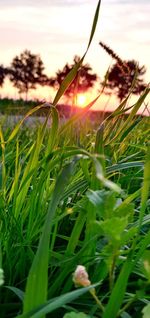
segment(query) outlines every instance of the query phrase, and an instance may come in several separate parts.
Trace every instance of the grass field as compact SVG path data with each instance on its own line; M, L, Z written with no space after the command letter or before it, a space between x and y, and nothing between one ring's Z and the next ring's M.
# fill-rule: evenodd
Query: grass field
M21 124L12 131L8 128L1 132L1 171L0 175L1 187L1 266L4 271L5 284L1 289L1 302L0 307L1 317L43 317L48 312L50 317L62 317L67 312L73 312L70 317L81 317L75 312L84 312L90 317L142 317L142 310L149 302L150 260L149 246L150 242L149 223L149 208L148 191L150 180L150 154L148 148L148 140L150 135L149 118L135 116L135 105L127 118L119 114L121 110L114 112L109 119L105 119L98 129L94 129L89 120L84 119L86 110L82 110L64 124L59 127L59 116L55 108L51 107L43 125L28 129ZM85 266L89 274L91 283L100 283L96 288L96 294L102 305L96 302L90 292L84 295L85 288L75 290L72 279L72 275L78 265ZM52 127L47 127L48 116L52 116ZM22 309L23 302L23 314L19 315Z
M131 106L129 116L124 116L129 96L122 102L110 116L94 126L87 114L95 100L74 115L64 123L60 122L59 115L56 106L60 98L71 81L75 76L85 56L70 72L57 93L52 105L47 105L47 115L43 124L27 128L24 124L24 118L17 124L14 129L1 127L0 133L1 145L0 155L1 159L0 172L0 225L1 229L0 262L0 317L37 318L41 317L84 318L94 317L99 318L150 318L150 296L149 292L150 284L150 201L149 197L150 179L150 150L149 139L150 135L149 118L136 115L149 92L147 87L135 104ZM97 7L92 29L88 49L92 40L98 17L100 0ZM45 105L40 105L29 110L26 117L33 115ZM51 117L51 126L46 125Z

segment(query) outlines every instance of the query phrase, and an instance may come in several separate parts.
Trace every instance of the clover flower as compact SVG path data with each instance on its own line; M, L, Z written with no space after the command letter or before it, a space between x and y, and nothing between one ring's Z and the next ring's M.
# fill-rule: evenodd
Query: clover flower
M78 286L87 287L91 285L91 281L89 279L88 274L85 267L81 265L78 265L74 273L73 274L73 282L75 283L75 287L80 287ZM95 300L97 304L100 308L102 312L104 312L104 308L101 302L98 298L96 294L96 292L95 288L91 287L91 289L89 289L89 291L92 296Z
M90 285L91 285L91 283L89 279L88 274L85 267L81 265L78 265L74 273L73 274L73 282L74 282L76 287L81 286L86 287Z

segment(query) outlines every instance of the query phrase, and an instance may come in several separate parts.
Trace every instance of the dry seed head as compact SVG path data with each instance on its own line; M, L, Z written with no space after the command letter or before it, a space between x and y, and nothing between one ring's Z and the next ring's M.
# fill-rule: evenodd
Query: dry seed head
M118 66L121 70L123 74L124 73L128 74L130 71L130 70L128 66L125 61L122 60L111 48L104 43L103 42L99 42L99 45L113 58L118 62Z

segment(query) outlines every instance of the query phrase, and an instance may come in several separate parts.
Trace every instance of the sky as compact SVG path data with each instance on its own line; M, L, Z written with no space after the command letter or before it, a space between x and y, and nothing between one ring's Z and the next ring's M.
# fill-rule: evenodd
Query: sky
M19 55L23 50L28 49L35 54L40 54L45 66L45 73L52 77L58 69L62 69L66 62L71 63L75 54L82 56L87 46L93 19L98 0L14 0L0 0L0 41L1 45L0 56L0 63L8 67L15 55ZM148 83L150 76L150 39L149 35L150 29L150 21L149 17L150 7L150 0L102 0L101 4L99 20L92 44L84 62L88 62L102 80L105 73L112 62L111 57L107 55L99 45L99 41L103 41L109 46L124 60L133 59L138 61L140 65L145 65L147 70L145 80ZM35 97L49 99L55 94L47 87L30 92L30 97ZM4 87L0 94L3 96L13 96L17 98L18 94L17 90L12 88L7 80ZM111 99L109 107L114 107L115 99ZM88 97L91 100L96 92L90 93ZM107 102L108 97L105 97L103 104ZM96 107L103 107L102 104Z

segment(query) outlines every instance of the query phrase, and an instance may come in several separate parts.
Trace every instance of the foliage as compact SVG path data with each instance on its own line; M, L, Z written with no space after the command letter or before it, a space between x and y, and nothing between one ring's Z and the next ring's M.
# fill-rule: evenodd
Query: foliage
M146 85L144 81L143 77L146 71L145 67L143 66L139 66L137 62L134 60L130 60L128 61L124 61L124 63L127 67L126 73L118 62L114 64L110 70L108 77L108 81L107 82L106 87L112 91L115 91L117 96L120 100L120 101L124 99L128 94L130 90L135 78L135 82L131 92L134 94L139 94L145 90Z
M146 306L145 306L142 312L143 312L143 314L142 318L149 318L150 314L150 303Z
M44 68L43 63L39 55L35 55L30 52L30 51L26 50L19 55L21 56L16 56L13 60L9 71L10 75L10 79L13 83L13 84L19 91L19 93L25 93L27 97L28 90L31 89L35 89L37 84L45 84L47 77L43 73Z
M79 128L79 120L83 115L83 111L59 127L57 111L53 108L49 109L52 117L52 128L46 128L47 118L41 127L28 129L22 127L23 122L16 127L11 134L6 130L1 136L1 155L2 163L0 175L1 185L1 232L2 254L2 266L5 276L5 283L8 287L2 287L0 311L1 309L1 317L15 317L21 310L21 298L31 305L35 304L35 317L42 317L42 313L49 313L53 316L53 310L57 308L59 318L59 305L61 318L67 311L77 310L93 317L103 317L102 311L96 306L90 294L85 296L80 295L80 302L71 294L73 289L72 274L78 264L86 265L91 282L101 282L101 287L96 287L97 295L106 309L105 317L110 317L110 313L116 317L114 311L122 313L127 311L132 318L137 317L137 312L141 312L148 298L147 271L142 265L149 257L148 253L143 254L149 244L149 234L148 230L149 220L147 194L141 196L143 201L140 212L140 189L143 182L143 192L148 187L149 155L143 180L143 162L147 150L146 141L149 130L147 118L139 118L138 125L134 126L128 122L128 117L124 119L124 131L118 135L119 130L123 127L122 116L112 114L115 118L104 120L105 129L95 134L90 123L84 123L83 128ZM37 307L37 296L41 298L45 278L42 269L46 260L47 241L49 242L48 253L48 302L43 304L41 308ZM110 180L122 188L122 192L114 192ZM27 276L31 283L26 288L27 295L22 297L22 291L25 291ZM41 251L39 257L40 265L34 261L37 250ZM101 152L103 148L105 155L103 170L101 168L102 161ZM71 167L70 182L66 184L67 172ZM141 221L142 231L138 230L140 213L142 217ZM43 106L39 106L30 111L29 116ZM31 264L35 264L32 271L28 274ZM78 133L74 128L77 120L78 124ZM95 150L93 148L94 140L97 140ZM143 209L148 209L144 218ZM25 311L22 317L29 317ZM50 232L50 240L45 239ZM38 241L41 236L40 244L38 249ZM114 301L117 297L117 301L114 307ZM114 128L112 132L112 119ZM123 133L128 129L128 134ZM124 310L124 306L130 307ZM131 277L128 283L130 272ZM49 220L49 212L51 216Z
M4 83L5 77L8 73L8 69L6 68L2 65L0 65L0 86L2 87Z
M97 79L97 75L93 73L92 74L92 69L90 65L88 64L82 64L82 65L78 71L76 76L68 88L66 89L65 94L68 98L72 98L76 91L78 93L83 93L87 91L88 89L92 88ZM50 79L50 85L56 89L58 89L60 86L63 80L69 72L73 67L76 64L80 61L80 57L79 56L75 56L74 59L74 63L69 65L68 63L66 64L62 70L58 70L56 73L56 76Z

